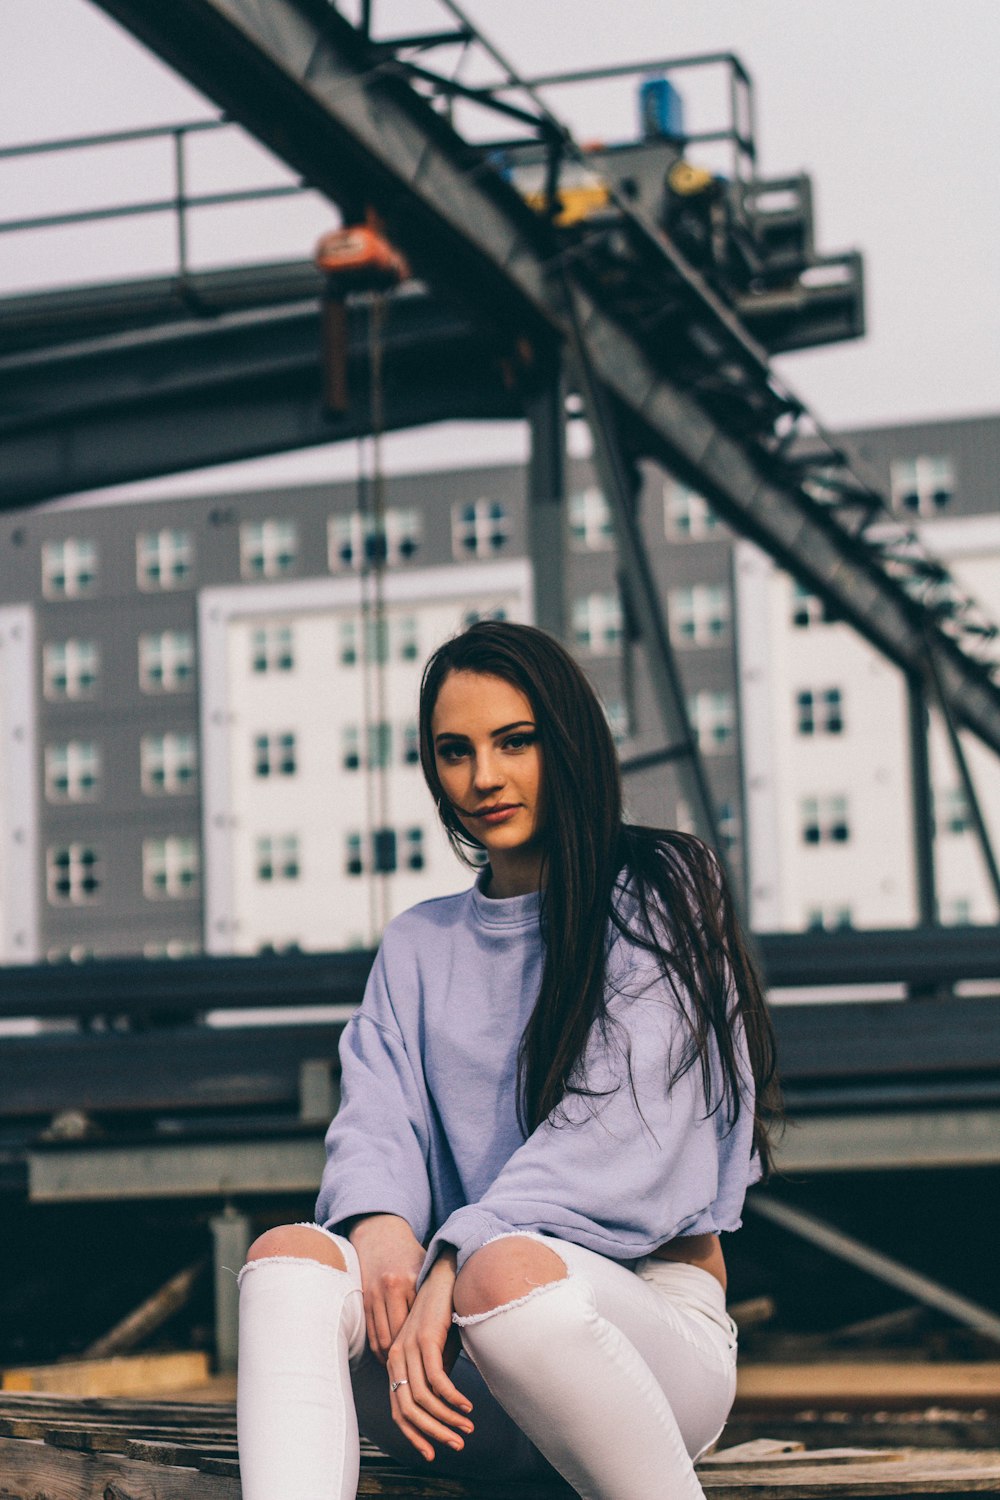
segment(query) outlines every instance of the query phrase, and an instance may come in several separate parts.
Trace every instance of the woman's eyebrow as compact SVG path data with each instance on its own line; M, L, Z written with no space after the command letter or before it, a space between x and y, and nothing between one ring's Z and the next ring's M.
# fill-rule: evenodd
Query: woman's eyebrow
M515 728L524 727L535 728L534 722L529 720L521 720L499 727L491 732L491 737L496 737L509 732ZM435 744L447 740L466 740L468 736L455 732L445 731L435 736Z

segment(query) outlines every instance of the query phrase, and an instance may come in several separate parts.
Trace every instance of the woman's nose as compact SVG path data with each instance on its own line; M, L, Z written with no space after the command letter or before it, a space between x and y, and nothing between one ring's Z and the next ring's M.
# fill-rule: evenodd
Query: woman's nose
M494 787L500 784L502 780L495 757L490 753L477 755L474 770L474 784L479 790Z

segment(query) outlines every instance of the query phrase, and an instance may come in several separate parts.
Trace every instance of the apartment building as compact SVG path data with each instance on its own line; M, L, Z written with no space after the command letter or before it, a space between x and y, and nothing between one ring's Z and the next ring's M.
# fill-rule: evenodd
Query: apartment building
M347 483L25 512L0 520L0 773L0 956L6 961L347 946L372 941L396 909L469 882L436 826L416 762L415 713L421 665L438 641L483 614L530 620L532 594L524 474L519 467L491 467L389 478L384 534L375 533L363 487ZM737 541L698 495L652 468L643 473L641 519L728 853L757 928L907 924L915 913L905 698L897 673L748 544ZM898 513L920 528L964 584L1000 619L999 417L882 428L850 435L891 490ZM626 764L664 746L640 647L631 642L617 579L610 515L588 463L572 462L567 510L567 627L569 642L600 694ZM938 732L933 752L942 921L992 920L994 913L955 773ZM685 827L689 820L667 767L651 765L626 774L628 814L637 821ZM1000 827L1000 783L994 757L973 744L970 756L988 815ZM383 617L373 607L370 568L377 555L386 563Z

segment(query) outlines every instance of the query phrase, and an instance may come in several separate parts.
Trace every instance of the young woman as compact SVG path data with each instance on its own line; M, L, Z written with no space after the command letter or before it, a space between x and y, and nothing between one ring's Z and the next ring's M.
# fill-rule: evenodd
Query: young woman
M361 1006L342 1037L342 1105L330 1128L316 1223L267 1231L253 1246L241 1278L239 1436L244 1500L354 1500L358 1476L358 1426L382 1448L450 1474L525 1479L558 1472L589 1500L700 1500L692 1461L718 1437L734 1397L736 1329L725 1312L725 1268L719 1232L737 1229L746 1188L768 1165L765 1117L773 1086L773 1036L717 861L697 839L623 822L619 766L603 710L579 667L551 637L529 626L483 621L443 645L425 666L420 705L421 763L451 844L469 864L487 857L470 890L421 903L388 924Z

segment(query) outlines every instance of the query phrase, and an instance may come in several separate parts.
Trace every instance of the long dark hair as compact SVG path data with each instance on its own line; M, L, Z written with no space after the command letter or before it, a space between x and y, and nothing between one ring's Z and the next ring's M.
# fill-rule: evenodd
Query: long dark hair
M766 1174L770 1161L768 1128L779 1113L773 1031L752 954L742 933L720 863L703 842L687 834L625 823L619 762L607 718L590 683L570 654L550 635L526 624L482 620L438 647L425 666L420 693L420 753L423 772L449 840L459 857L474 867L483 845L463 826L438 777L431 722L440 687L450 672L465 671L502 678L523 692L533 707L542 759L544 810L544 869L540 920L546 946L539 996L522 1037L518 1057L518 1111L526 1134L559 1108L568 1093L591 1093L578 1074L587 1038L595 1023L608 1027L606 973L608 922L653 955L682 1002L690 1041L665 1088L694 1065L700 1066L708 1112L722 1108L735 1124L749 1082L742 1075L734 1031L742 1026L755 1086L754 1143ZM634 925L622 917L614 889L621 876L628 878L637 914ZM713 1042L723 1071L721 1097L713 1097Z

